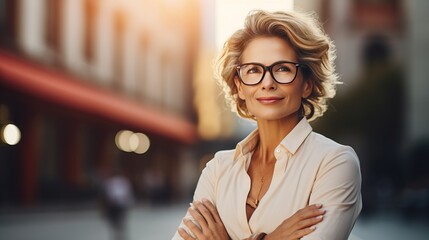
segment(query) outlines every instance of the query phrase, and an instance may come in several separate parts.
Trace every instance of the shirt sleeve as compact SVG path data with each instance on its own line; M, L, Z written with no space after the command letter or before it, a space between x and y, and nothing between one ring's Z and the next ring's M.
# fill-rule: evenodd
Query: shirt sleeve
M201 200L204 198L210 200L215 205L215 187L216 187L215 183L216 157L208 162L203 170L201 174L195 190L193 200ZM196 222L187 210L185 217L182 219L188 219L198 226L200 225ZM179 227L184 229L193 237L195 237L189 229L185 225L182 220ZM176 231L172 239L173 240L182 240L183 238L179 235L177 231Z
M316 225L316 230L310 234L302 238L304 240L347 240L362 207L361 192L361 175L358 157L352 148L344 146L327 155L320 166L313 188L310 198L309 204L314 204L321 203L326 211L323 221Z

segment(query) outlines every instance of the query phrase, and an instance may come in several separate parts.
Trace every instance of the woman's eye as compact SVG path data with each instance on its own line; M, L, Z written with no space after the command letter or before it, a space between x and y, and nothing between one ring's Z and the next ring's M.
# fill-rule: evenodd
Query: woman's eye
M260 73L260 72L259 68L253 67L255 68L251 68L246 72L249 74L256 73Z
M280 72L289 72L290 70L290 68L286 66L282 66L278 68L277 71Z

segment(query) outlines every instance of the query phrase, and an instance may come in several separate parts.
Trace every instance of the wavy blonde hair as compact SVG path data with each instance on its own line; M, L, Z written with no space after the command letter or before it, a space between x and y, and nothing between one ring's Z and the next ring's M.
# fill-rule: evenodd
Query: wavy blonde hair
M227 101L233 111L243 118L254 119L254 118L247 108L245 102L238 97L238 90L234 82L236 75L236 66L240 64L241 57L244 50L249 42L258 37L265 36L275 36L285 40L292 46L296 53L299 63L304 66L299 70L303 73L304 80L312 82L313 89L310 95L302 101L299 114L306 117L310 121L322 116L327 109L329 99L334 97L336 92L336 85L340 83L336 74L334 61L336 57L335 47L331 40L324 32L319 22L313 14L309 14L298 12L270 12L259 10L248 13L250 14L245 18L244 28L237 30L226 42L215 64L215 77L223 89Z

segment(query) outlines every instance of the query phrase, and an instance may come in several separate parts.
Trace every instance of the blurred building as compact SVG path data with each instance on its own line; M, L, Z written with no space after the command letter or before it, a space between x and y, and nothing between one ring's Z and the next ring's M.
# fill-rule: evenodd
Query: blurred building
M364 212L382 208L408 211L411 207L422 213L429 209L427 202L429 189L427 172L429 168L428 160L429 130L428 126L429 116L426 107L429 103L429 99L424 93L428 88L428 83L425 79L428 73L427 60L428 49L424 46L428 41L429 33L425 24L428 18L426 13L429 8L428 2L421 0L412 1L392 0L326 0L322 1L304 0L295 2L297 8L316 11L319 15L325 29L331 37L337 48L337 69L344 84L339 86L337 95L331 103L331 108L320 121L315 123L316 129L341 142L353 146L360 157L363 182Z
M0 146L0 205L29 205L82 200L92 197L101 179L118 169L129 177L138 195L145 198L170 199L180 197L181 177L180 167L193 156L188 151L190 145L197 141L196 118L193 107L193 91L192 84L195 57L199 44L199 4L197 0L176 1L172 0L154 1L124 0L0 0L0 125L4 128L9 122L17 126L21 134L20 141L15 145L9 145L3 141Z
M368 58L376 58L378 54L388 54L388 60L403 70L407 79L404 87L406 110L404 118L406 131L403 140L410 144L425 138L429 135L429 128L427 124L429 117L425 107L429 102L429 98L423 95L429 84L423 79L427 72L427 61L424 56L429 52L424 46L428 42L429 35L426 25L427 17L425 12L429 7L427 1L421 0L412 1L396 0L325 0L321 1L307 0L295 1L295 8L310 11L314 11L319 15L324 27L335 43L337 50L337 69L341 76L341 79L345 84L339 88L341 94L353 89L365 72Z

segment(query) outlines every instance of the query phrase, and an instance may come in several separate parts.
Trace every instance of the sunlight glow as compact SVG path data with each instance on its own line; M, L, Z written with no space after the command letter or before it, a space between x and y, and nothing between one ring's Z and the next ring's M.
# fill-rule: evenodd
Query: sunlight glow
M216 0L216 13L215 17L216 31L216 45L217 49L220 49L229 36L236 30L242 27L245 18L249 12L249 11L259 9L270 11L274 11L289 10L293 9L294 0Z

